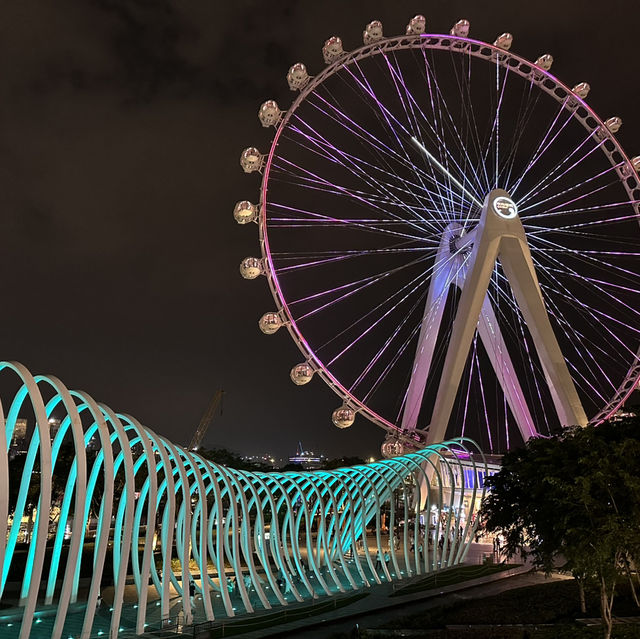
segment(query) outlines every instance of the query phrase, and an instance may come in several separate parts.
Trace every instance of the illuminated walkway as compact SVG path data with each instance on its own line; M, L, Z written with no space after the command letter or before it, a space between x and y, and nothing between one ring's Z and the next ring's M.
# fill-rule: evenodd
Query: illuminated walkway
M467 440L444 442L404 456L367 465L329 471L274 473L254 473L222 467L169 442L127 415L117 413L81 392L68 390L55 376L33 376L20 364L0 362L0 388L15 387L12 396L2 398L4 428L0 428L0 481L11 489L0 494L0 520L8 521L6 542L0 545L1 603L21 606L23 618L0 630L25 639L39 626L46 627L51 637L91 637L102 632L113 637L132 629L137 633L180 614L186 625L193 620L229 617L349 591L425 573L462 562L473 538L475 517L464 502L476 504L476 482L468 473L487 472L486 463L476 469L471 452L481 458L473 443ZM35 415L36 426L19 461L25 465L21 476L9 472L10 446L18 419ZM29 545L18 545L31 502L38 505ZM423 512L433 519L432 539L443 539L442 549L427 543L420 517ZM195 611L186 587L195 576ZM39 616L43 606L55 606L54 618ZM53 416L61 425L52 438L49 419ZM90 521L96 520L95 540L86 536ZM111 604L96 606L101 591ZM387 531L397 531L395 544Z

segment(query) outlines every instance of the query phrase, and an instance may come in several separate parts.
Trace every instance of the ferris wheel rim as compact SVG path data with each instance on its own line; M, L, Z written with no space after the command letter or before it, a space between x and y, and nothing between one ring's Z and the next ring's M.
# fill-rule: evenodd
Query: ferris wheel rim
M261 181L258 223L260 244L266 278L279 313L304 359L332 390L342 399L343 403L375 424L392 433L405 434L400 426L384 418L348 390L318 357L299 328L282 291L270 248L267 218L269 176L280 137L294 113L317 88L347 65L385 53L403 50L441 50L495 62L509 71L529 80L553 99L591 134L602 131L603 135L600 147L617 174L618 182L623 185L640 227L640 182L629 158L613 133L607 130L606 124L590 106L564 83L548 71L521 56L484 41L444 34L423 34L386 37L372 44L367 44L345 54L327 66L315 76L310 76L309 81L300 91L278 124L265 161ZM640 382L640 346L628 371L612 398L590 419L590 423L599 424L616 413ZM414 438L418 440L425 434L424 430L416 429ZM620 160L614 161L614 153L619 154ZM573 107L568 104L569 100L573 100ZM623 174L622 167L626 168L627 174ZM512 60L518 64L508 64Z

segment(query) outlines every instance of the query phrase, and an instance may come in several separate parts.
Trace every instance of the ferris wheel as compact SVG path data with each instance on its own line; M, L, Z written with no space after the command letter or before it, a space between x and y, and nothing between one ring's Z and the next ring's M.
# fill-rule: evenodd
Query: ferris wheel
M276 307L262 316L258 326L268 335L286 325L304 360L291 369L291 380L300 386L319 376L342 398L331 419L340 429L352 425L358 413L389 432L382 454L397 455L408 445L437 442L447 435L472 435L485 450L500 451L532 436L550 434L563 425L597 423L616 412L637 384L640 373L640 276L638 271L640 204L640 156L629 160L614 136L622 124L617 116L602 121L584 101L591 87L584 81L570 88L549 73L554 58L546 53L533 63L511 52L512 34L504 33L491 44L469 38L469 21L459 20L447 36L427 33L425 17L415 16L402 36L385 38L380 21L366 25L362 46L348 53L339 37L329 38L321 49L326 67L313 77L302 62L293 65L286 76L290 89L299 93L286 112L270 99L258 111L262 126L276 128L269 151L245 148L239 160L244 171L261 175L260 202L239 201L233 212L238 224L258 223L261 255L244 259L239 268L245 279L266 276Z

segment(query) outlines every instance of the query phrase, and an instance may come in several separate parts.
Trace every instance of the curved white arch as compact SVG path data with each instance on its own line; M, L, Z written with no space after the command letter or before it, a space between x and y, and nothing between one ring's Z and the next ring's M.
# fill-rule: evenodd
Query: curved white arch
M46 580L45 603L58 605L51 636L60 639L70 615L82 614L82 638L102 632L116 636L123 625L141 635L149 623L159 623L179 610L188 624L197 616L202 620L233 616L240 603L246 612L299 602L439 569L463 561L475 530L474 512L467 512L464 530L460 516L465 491L461 457L480 452L470 440L453 440L383 462L329 471L270 473L242 471L221 466L177 446L130 417L95 402L88 394L69 390L53 376L33 376L21 364L0 362L0 378L18 375L20 389L0 405L0 473L9 488L0 495L0 514L8 523L0 545L1 601L20 605L23 611L18 637L29 638L39 601L40 580ZM30 410L37 420L24 459L24 472L18 481L8 471L17 454L10 444L17 419ZM27 554L27 570L20 572L23 560L16 547L29 489L37 491L39 507ZM436 535L446 535L446 548L429 550L419 516L425 504L439 511ZM114 599L108 611L96 608L103 578L113 573ZM390 509L391 530L396 527L405 544L402 555L397 553L389 531L382 532L381 511ZM92 518L91 503L97 496L101 497L93 552L87 552L87 529ZM192 608L188 585L192 577L191 561L198 566L202 604ZM131 561L136 602L130 611L124 602L124 593ZM82 613L77 613L80 577L89 578ZM63 446L74 455L70 468L61 468L60 455ZM48 419L54 414L61 426L51 444ZM64 471L64 491L54 493L52 477ZM45 579L44 567L49 539L54 553ZM425 492L426 467L433 469L432 490ZM396 499L401 499L403 524L396 524ZM160 610L147 604L152 591L158 594ZM49 513L58 502L61 514L57 521L50 521ZM374 559L388 553L390 561L376 567ZM472 460L465 463L476 473L485 469ZM72 529L68 545L63 539L68 523ZM409 552L409 539L414 539L416 553ZM10 599L17 586L20 601ZM367 536L367 526L373 526L376 534ZM33 472L39 458L40 476ZM415 496L404 488L415 485ZM177 557L179 572L171 567ZM422 559L416 550L422 542ZM213 606L219 595L222 605Z

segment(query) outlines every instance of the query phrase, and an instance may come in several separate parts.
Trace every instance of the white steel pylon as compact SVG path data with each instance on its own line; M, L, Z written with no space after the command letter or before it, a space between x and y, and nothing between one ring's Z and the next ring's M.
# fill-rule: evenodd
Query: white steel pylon
M443 440L476 329L486 349L511 411L525 441L538 432L533 421L488 295L488 288L495 261L499 260L534 342L561 425L586 425L587 419L549 320L522 224L515 204L504 189L495 189L486 196L478 226L467 235L461 235L461 226L452 224L445 230L436 256L402 421L403 430L415 430L450 285L454 283L462 290L427 435L427 444ZM466 259L462 250L470 247L471 253Z

